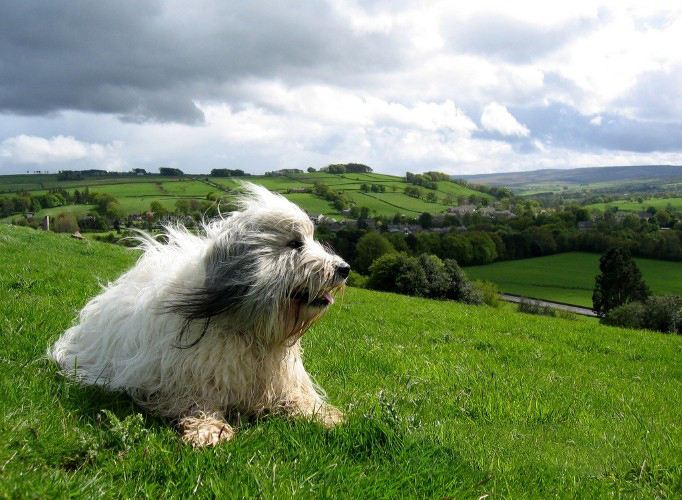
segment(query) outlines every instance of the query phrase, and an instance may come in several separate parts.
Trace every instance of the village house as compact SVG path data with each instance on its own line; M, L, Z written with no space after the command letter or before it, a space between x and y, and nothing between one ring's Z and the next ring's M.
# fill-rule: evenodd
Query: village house
M476 212L476 206L472 204L467 204L454 207L447 207L447 213L456 215L461 216L472 213Z

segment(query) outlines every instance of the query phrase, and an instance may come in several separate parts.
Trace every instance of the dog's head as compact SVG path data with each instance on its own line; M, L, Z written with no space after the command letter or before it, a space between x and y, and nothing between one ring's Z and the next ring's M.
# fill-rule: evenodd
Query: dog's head
M345 261L314 239L314 227L308 216L297 206L282 196L246 182L243 186L245 193L238 201L240 210L207 225L205 229L209 244L203 265L205 272L204 282L198 289L184 290L172 304L172 308L190 321L203 319L207 325L212 319L228 321L232 330L242 328L245 335L256 335L264 342L274 342L298 338L334 301L334 295L345 283L351 267Z

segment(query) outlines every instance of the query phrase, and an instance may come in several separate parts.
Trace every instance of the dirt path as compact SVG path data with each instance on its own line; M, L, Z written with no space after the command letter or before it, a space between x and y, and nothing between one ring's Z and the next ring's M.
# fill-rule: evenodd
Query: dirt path
M585 316L596 317L597 315L592 309L575 305L561 303L528 297L518 296L518 295L502 293L500 297L503 301L514 303L519 303L524 300L553 308L562 310Z

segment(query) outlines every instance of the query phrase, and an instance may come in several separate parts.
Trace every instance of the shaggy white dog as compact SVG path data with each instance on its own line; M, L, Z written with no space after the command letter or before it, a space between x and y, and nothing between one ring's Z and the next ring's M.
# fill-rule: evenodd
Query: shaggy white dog
M231 415L281 411L294 415L316 418L329 427L343 420L341 412L327 404L302 365L300 337L334 300L332 294L343 285L351 267L312 238L314 226L303 211L283 197L253 184L244 184L246 193L239 201L240 211L204 225L202 235L195 235L180 227L167 227L167 242L162 243L148 236L139 237L144 251L137 264L94 298L81 310L78 324L66 331L48 352L64 373L81 383L99 385L129 393L134 400L149 411L176 420L184 440L197 446L212 445L231 438L235 432L226 419Z

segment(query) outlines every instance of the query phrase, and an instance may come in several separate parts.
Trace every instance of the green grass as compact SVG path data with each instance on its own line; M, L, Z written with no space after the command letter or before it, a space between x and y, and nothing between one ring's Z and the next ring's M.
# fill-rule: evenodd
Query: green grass
M161 184L161 190L166 193L178 196L199 198L203 198L205 199L208 194L214 192L220 192L220 190L201 181L193 180L187 181L165 182Z
M64 206L43 209L34 214L38 217L44 217L48 215L55 217L62 213L67 214L72 214L77 217L86 215L90 212L95 210L96 206L94 205L68 205ZM22 216L18 214L2 218L0 218L0 223L11 223L13 219L17 219Z
M345 192L349 198L361 206L366 206L376 215L392 216L398 213L415 216L424 212L441 213L447 207L441 203L446 195L465 196L474 194L480 197L490 197L482 193L450 182L437 182L438 203L430 203L404 195L404 188L409 185L400 177L376 173L335 175L321 172L285 176L251 176L240 178L208 178L212 182L231 189L238 187L238 182L244 180L265 186L269 189L285 194L291 188L310 188L316 182L324 182L336 190ZM151 201L159 201L169 209L173 209L178 196L204 200L208 193L220 191L201 180L202 176L175 178L155 176L141 176L97 178L75 181L57 181L55 175L16 175L12 176L0 176L0 196L12 196L13 190L22 189L38 194L45 193L48 187L61 187L72 191L76 189L83 190L87 186L91 192L108 193L117 198L127 214L148 210ZM292 193L288 198L294 201L307 211L340 218L341 214L325 200L311 193ZM379 184L386 187L386 193L361 193L361 184Z
M348 414L347 424L329 432L312 423L272 417L259 422L243 421L236 439L214 449L196 450L182 445L170 424L140 413L127 397L72 385L44 357L45 349L69 326L85 301L134 262L137 253L114 246L9 226L0 228L0 329L4 346L0 358L0 497L192 497L393 497L516 498L675 497L682 495L682 366L682 337L604 327L595 322L536 317L483 306L476 307L351 289L304 338L306 366L336 404Z
M329 201L320 198L310 193L290 193L283 195L288 199L293 202L306 211L311 214L321 214L339 219L343 217Z
M678 211L682 210L682 198L678 197L673 198L652 198L644 199L642 204L635 200L622 200L606 203L600 203L588 205L585 208L600 210L602 211L608 208L617 207L619 211L634 212L639 212L646 211L648 207L653 207L657 209L665 209L670 207L674 210Z
M595 276L599 273L599 254L570 252L549 256L520 260L499 262L488 265L467 267L466 272L471 278L491 281L497 284L503 292L591 307ZM673 294L682 295L682 263L638 258L636 262L653 293L660 295Z

